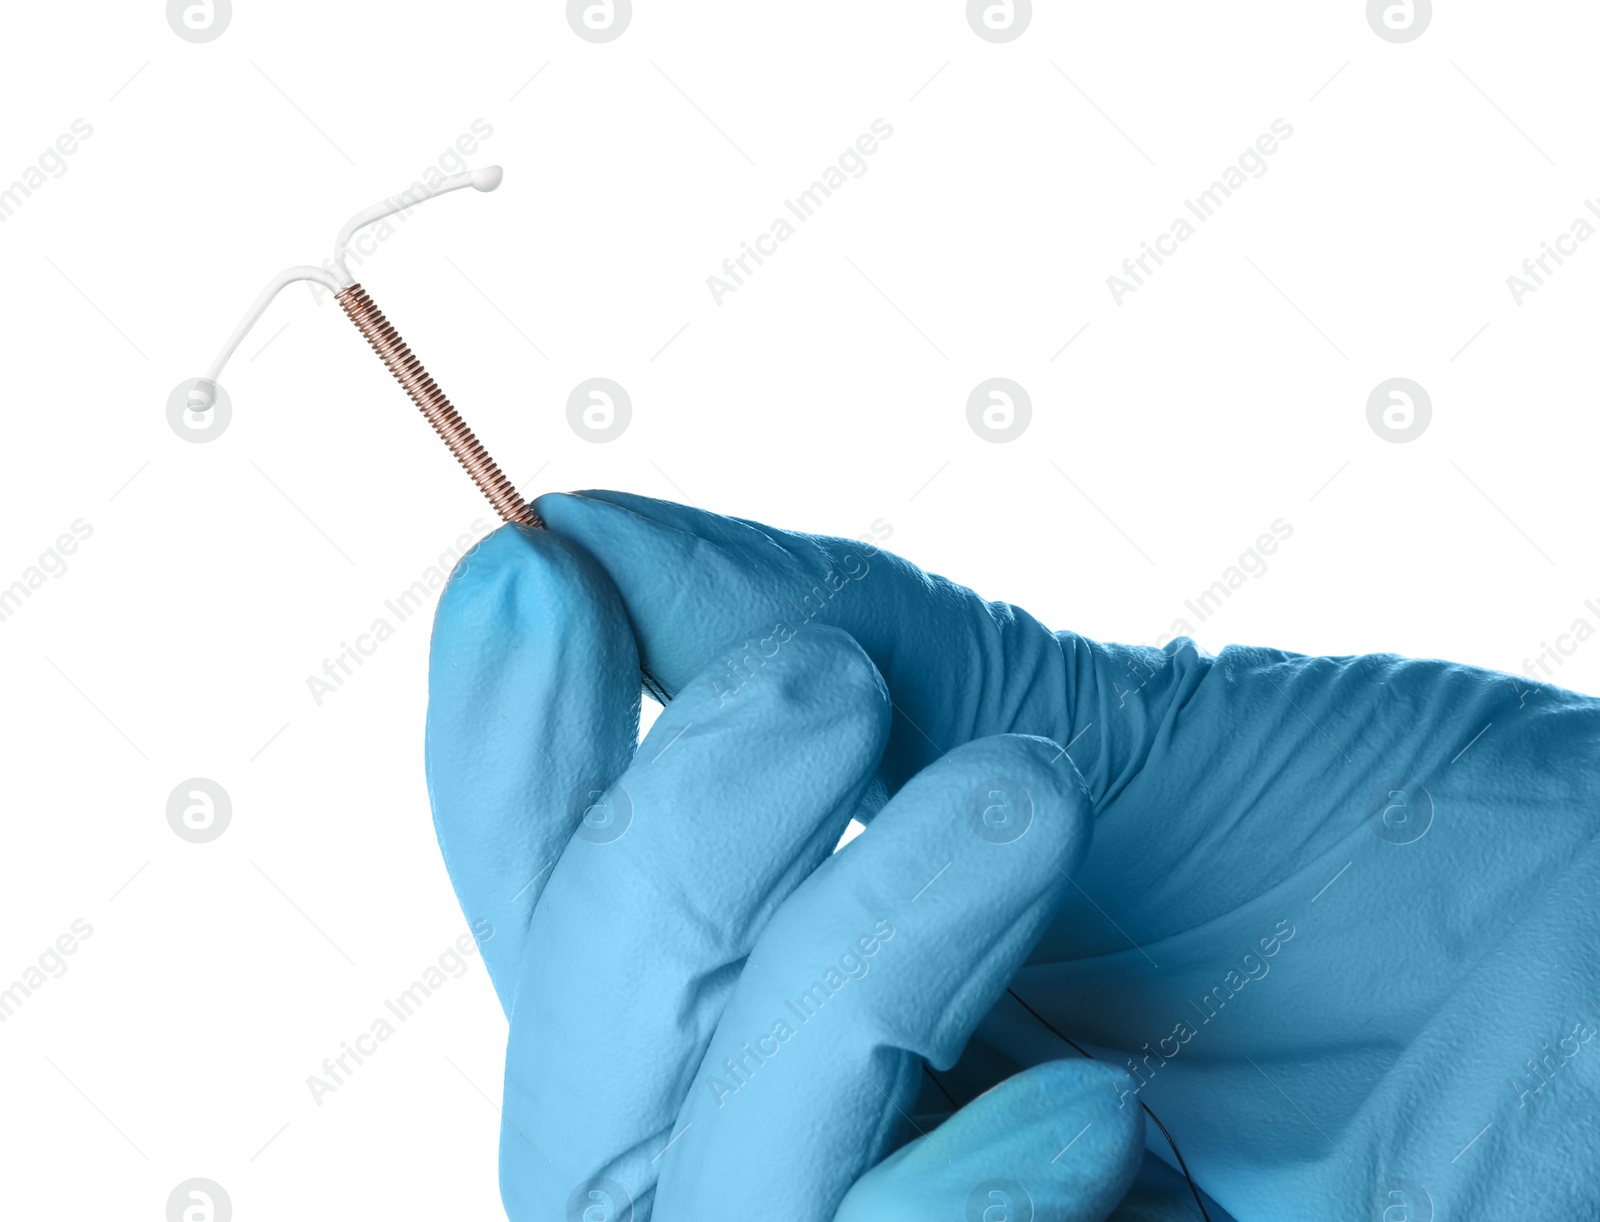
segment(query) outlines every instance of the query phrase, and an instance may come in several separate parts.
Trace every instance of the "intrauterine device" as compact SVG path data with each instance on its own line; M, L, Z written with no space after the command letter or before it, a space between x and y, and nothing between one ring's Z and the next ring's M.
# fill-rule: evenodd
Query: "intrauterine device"
M331 262L333 271L308 265L289 267L267 284L221 349L206 374L189 393L188 409L198 417L211 410L217 400L217 381L229 359L278 293L288 284L311 280L328 288L349 317L454 454L503 520L537 528L544 524L501 470L360 284L350 274L346 260L349 243L361 228L468 185L480 192L491 192L502 182L502 168L493 166L448 177L433 188L414 188L357 212L338 233Z

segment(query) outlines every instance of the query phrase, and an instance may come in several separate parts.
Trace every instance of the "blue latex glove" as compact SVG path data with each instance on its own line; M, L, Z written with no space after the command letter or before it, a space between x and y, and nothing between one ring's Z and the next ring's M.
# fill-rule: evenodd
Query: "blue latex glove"
M469 917L495 924L484 955L511 1016L501 1182L512 1217L559 1217L586 1176L607 1176L662 1218L932 1218L1043 1219L1103 1217L1137 1170L1144 1102L1166 1122L1200 1185L1237 1218L1377 1218L1590 1216L1595 1212L1596 946L1596 701L1469 668L1383 656L1326 660L1240 647L1209 658L1181 640L1163 650L1094 644L855 543L783 532L643 498L600 493L541 499L553 538L501 532L465 563L441 603L430 682L429 777L445 856ZM1004 1083L875 1167L916 1102L922 1057L957 1103ZM573 837L592 777L622 777L635 811L628 835ZM831 964L843 981L773 1054L724 1068L762 1036ZM649 670L676 696L631 765L635 641ZM860 802L870 830L830 860L830 839ZM1144 1175L1135 1194L1175 1201L1174 1179ZM1118 1217L1184 1216L1127 1201ZM1078 1061L1066 1034L1104 1063Z

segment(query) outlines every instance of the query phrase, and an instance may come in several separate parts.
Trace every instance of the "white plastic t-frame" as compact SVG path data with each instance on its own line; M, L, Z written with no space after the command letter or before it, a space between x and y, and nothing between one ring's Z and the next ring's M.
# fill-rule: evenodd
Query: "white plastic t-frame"
M210 409L216 401L216 383L230 358L279 292L289 284L301 281L315 281L337 294L355 283L346 262L349 243L357 232L366 226L443 194L469 186L480 192L493 191L502 182L503 172L499 165L449 176L435 187L412 188L374 204L352 216L338 232L331 262L335 271L309 265L299 265L286 269L271 280L252 304L219 352L204 376L189 393L188 407L191 412L201 413Z

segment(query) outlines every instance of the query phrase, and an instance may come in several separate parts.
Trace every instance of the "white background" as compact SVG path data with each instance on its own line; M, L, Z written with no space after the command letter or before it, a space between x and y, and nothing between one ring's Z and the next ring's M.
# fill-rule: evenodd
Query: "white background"
M234 423L210 445L181 441L164 418L168 391L199 373L260 285L286 264L322 261L346 215L409 184L479 118L494 129L471 163L505 165L502 190L428 203L357 274L524 491L617 487L811 531L855 535L886 518L894 550L1061 627L1104 639L1156 642L1180 619L1209 650L1236 640L1322 654L1388 650L1518 670L1600 598L1592 556L1594 411L1592 321L1600 242L1588 243L1518 305L1505 282L1600 194L1593 134L1594 5L1453 3L1404 46L1377 37L1359 4L1044 4L1014 42L980 40L958 3L641 4L622 38L597 46L575 36L558 4L238 2L228 31L205 46L179 40L155 2L8 7L0 184L13 180L79 118L94 132L0 227L0 318L8 406L0 465L0 588L20 578L80 518L93 533L0 627L9 817L0 868L0 986L17 977L80 916L95 932L0 1028L5 1199L18 1216L160 1219L174 1184L201 1175L225 1185L238 1218L493 1217L503 1019L476 960L319 1108L305 1082L466 929L435 850L421 771L426 613L408 621L320 708L306 680L489 511L337 308L296 285L277 302L227 373ZM718 306L705 282L881 116L894 135L754 276ZM1105 282L1281 117L1294 135L1143 287L1117 305ZM191 776L214 777L233 797L232 825L212 844L186 844L166 825L167 794ZM621 439L594 445L566 423L568 391L594 375L626 386L635 415ZM997 375L1028 389L1034 417L1020 439L994 445L967 425L968 392ZM1368 392L1396 375L1428 389L1434 418L1420 439L1395 445L1368 426ZM1184 608L1280 517L1294 529L1268 565L1203 624ZM1564 686L1600 687L1600 642L1564 660Z

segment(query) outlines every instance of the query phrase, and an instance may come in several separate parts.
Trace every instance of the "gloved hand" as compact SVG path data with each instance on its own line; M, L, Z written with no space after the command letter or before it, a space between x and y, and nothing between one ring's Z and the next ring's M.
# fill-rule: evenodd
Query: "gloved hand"
M503 1198L512 1217L624 1222L631 1218L824 1218L890 1139L926 1058L949 1064L1040 934L1087 842L1088 809L1081 781L1049 740L1004 735L965 745L924 771L879 813L871 833L829 858L882 757L892 710L875 666L847 634L819 625L790 637L733 691L719 682L720 660L684 684L635 755L639 663L618 593L591 560L558 535L503 529L462 561L440 603L432 649L427 750L429 787L446 864L483 954L510 1021L501 1156ZM1140 1112L1116 1107L1115 1070L1079 1061L1043 1069L972 1112L964 1145L1049 1163L1062 1114L1097 1125L1052 1178L1072 1217L1100 1218L1122 1194L1143 1150ZM1026 840L974 834L968 798L996 775L1027 786L1033 825ZM798 1091L807 1137L798 1151L793 1129L772 1123ZM681 1166L677 1189L654 1190L658 1174ZM1029 1113L1038 1124L999 1126Z
M1162 650L1091 643L849 541L795 535L647 499L602 493L541 499L559 571L466 598L478 552L442 602L433 663L429 761L442 844L469 916L495 911L540 868L484 952L512 1014L502 1179L546 1180L512 1129L535 1129L596 1169L654 1182L662 1217L900 1218L1018 1216L1019 1188L1040 1218L1095 1217L1130 1174L1140 1101L1162 1117L1200 1184L1238 1218L1518 1217L1538 1201L1556 1216L1580 1216L1596 1199L1590 1039L1596 1030L1596 702L1471 668L1379 656L1330 660L1235 647L1212 659L1181 640ZM683 767L678 831L707 891L670 890L641 867L565 841L556 795L570 754L618 776L629 752L628 721L633 683L623 615L652 674L677 695L628 774L660 805L650 777L708 723L706 758ZM771 1056L760 1042L801 975L823 973L865 915L898 901L897 941L857 930L868 975L844 980ZM914 1102L918 1054L956 1102L1007 1083L862 1176ZM881 758L855 698L874 664L894 705ZM858 842L814 870L860 790L880 813ZM612 609L582 625L551 591L571 588ZM855 770L856 785L802 798L796 784ZM746 1041L757 1050L736 1083L715 1072ZM658 926L643 932L617 912L648 897ZM720 943L678 915L723 913ZM748 849L751 809L760 809L764 851ZM569 995L588 971L587 1010ZM1068 1036L1105 1064L1076 1060ZM738 718L746 695L770 706ZM555 694L582 676L588 695Z

